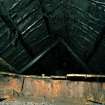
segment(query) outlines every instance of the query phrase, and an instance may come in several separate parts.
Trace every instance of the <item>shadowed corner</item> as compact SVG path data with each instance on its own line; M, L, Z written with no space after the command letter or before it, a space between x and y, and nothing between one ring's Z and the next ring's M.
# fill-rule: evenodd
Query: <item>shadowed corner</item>
M0 96L0 102L1 102L7 99L5 98L1 98Z

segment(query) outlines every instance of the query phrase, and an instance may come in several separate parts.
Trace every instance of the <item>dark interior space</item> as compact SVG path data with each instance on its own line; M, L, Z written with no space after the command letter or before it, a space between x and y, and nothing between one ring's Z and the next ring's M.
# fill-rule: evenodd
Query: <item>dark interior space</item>
M43 74L48 75L65 75L69 73L82 74L105 74L105 36L104 38L105 32L105 20L104 22L105 15L105 11L103 3L94 0L53 0L52 1L48 0L10 0L4 0L0 2L0 58L2 59L0 63L0 71L6 72L10 72L24 74L39 75Z
M32 74L30 75L34 74L39 75L43 74L48 75L65 75L71 73L85 73L85 68L83 68L81 64L78 62L76 60L70 53L65 46L61 43L58 44L48 52L38 61L31 67L25 72L23 73L26 74Z

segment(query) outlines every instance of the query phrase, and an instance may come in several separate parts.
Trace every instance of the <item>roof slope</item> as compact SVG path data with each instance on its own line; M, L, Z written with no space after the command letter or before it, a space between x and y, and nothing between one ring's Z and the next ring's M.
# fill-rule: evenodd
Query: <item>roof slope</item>
M56 43L63 43L65 46L76 60L86 68L96 69L100 69L101 70L98 72L103 72L104 68L105 60L105 54L103 53L105 48L104 43L104 28L105 6L105 2L101 0L51 0L2 0L4 1L0 1L0 54L2 58L6 60L9 64L13 66L16 70L15 72L19 72L24 69L27 65L31 66L44 55L54 46L56 46Z

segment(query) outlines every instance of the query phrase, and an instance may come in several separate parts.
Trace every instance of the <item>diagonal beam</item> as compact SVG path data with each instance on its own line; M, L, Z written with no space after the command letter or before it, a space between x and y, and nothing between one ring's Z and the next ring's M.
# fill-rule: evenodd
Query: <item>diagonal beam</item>
M88 67L84 62L83 60L82 62L82 60L70 47L61 37L60 39L61 43L65 46L66 46L67 50L71 53L69 54L73 54L72 55L77 61L77 62L81 64L85 71L86 70L88 72L89 72L89 68Z
M59 40L58 40L54 42L47 48L36 57L28 64L23 68L18 72L21 73L22 73L29 69L31 67L39 60L47 53L54 47L59 43Z
M0 56L0 71L11 71L12 72L16 70L14 67L13 67L2 58Z

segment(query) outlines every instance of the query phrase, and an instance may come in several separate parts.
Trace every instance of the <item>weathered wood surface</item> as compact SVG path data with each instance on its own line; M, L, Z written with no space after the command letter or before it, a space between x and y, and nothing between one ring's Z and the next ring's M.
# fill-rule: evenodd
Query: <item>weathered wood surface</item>
M60 105L90 105L105 104L105 83L103 82L97 82L80 81L62 80L47 78L40 77L34 76L28 76L10 75L5 75L1 74L0 77L0 97L2 98L6 98L5 102L13 101L17 101L28 102L43 103L48 102L49 104Z

